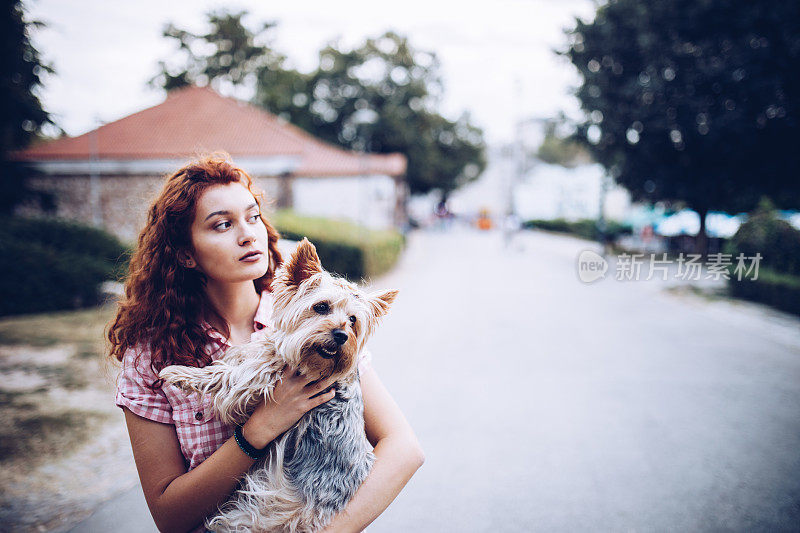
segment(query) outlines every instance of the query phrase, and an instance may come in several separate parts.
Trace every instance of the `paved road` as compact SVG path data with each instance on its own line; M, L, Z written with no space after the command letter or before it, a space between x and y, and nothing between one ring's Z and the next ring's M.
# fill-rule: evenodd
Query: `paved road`
M393 505L369 528L369 532L628 531L797 530L800 523L800 321L754 306L666 292L661 282L618 282L612 277L587 286L577 279L575 264L579 252L590 247L584 241L538 233L520 235L512 251L504 250L500 235L458 230L452 233L416 233L399 269L379 281L379 286L401 288L401 295L373 341L374 366L414 427L426 452L427 461ZM132 527L128 531L152 531L139 520L120 520L119 508L135 509L136 493L130 492L105 507L77 531L100 531L103 515Z

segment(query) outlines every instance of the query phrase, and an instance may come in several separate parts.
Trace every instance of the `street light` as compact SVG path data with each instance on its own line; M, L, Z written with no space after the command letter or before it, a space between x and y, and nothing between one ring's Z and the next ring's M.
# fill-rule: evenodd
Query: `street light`
M92 225L98 228L103 228L103 221L101 201L101 187L99 169L99 129L104 124L98 116L95 120L97 127L89 134L90 162L89 166L90 170L89 175L89 198L91 213Z

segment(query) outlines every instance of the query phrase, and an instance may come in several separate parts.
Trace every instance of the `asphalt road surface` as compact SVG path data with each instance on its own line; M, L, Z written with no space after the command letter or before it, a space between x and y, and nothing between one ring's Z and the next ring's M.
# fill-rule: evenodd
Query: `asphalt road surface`
M578 239L531 232L517 236L508 249L499 234L456 229L450 232L415 233L399 267L374 286L400 288L400 296L371 343L375 368L414 428L426 453L426 462L388 510L369 527L369 532L660 531L787 531L800 529L800 320L751 304L709 299L683 291L666 291L669 281L615 281L612 268L607 278L588 285L579 281L575 268L579 252L596 247ZM138 487L105 505L75 531L154 531Z

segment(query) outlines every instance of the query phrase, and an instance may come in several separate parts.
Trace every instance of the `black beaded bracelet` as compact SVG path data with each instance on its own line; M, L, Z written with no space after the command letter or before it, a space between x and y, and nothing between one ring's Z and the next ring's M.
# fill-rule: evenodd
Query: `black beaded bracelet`
M234 432L234 436L237 443L240 448L246 455L255 460L259 459L265 456L268 447L261 449L256 448L245 439L242 432L242 426L236 425Z

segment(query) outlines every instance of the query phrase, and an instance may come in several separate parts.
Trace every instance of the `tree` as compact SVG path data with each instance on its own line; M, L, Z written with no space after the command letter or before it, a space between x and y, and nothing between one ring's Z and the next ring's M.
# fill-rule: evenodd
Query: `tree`
M164 27L163 36L176 42L178 46L178 60L171 65L164 61L159 62L160 72L149 81L151 85L163 87L167 91L189 85L226 84L235 87L248 86L254 89L257 74L262 70L281 69L286 57L274 51L268 44L268 35L276 25L275 23L264 23L254 29L248 28L242 20L247 17L247 11L232 13L224 11L213 11L206 14L210 28L207 33L197 34L181 29L170 23Z
M43 126L54 124L49 114L44 110L37 93L43 85L43 76L54 71L52 67L42 62L39 51L34 47L30 39L31 30L45 26L40 22L27 22L24 17L24 11L20 0L7 2L0 18L0 41L3 50L0 56L0 70L2 74L0 94L3 104L0 108L0 185L0 212L8 213L18 204L26 200L39 200L45 206L48 197L29 188L26 184L26 178L34 172L29 166L12 160L11 152L24 148L41 135Z
M762 195L769 195L779 206L799 207L800 135L800 4L791 0L714 1L710 0L663 0L655 3L638 0L612 0L599 7L593 22L576 21L576 27L569 32L570 43L565 52L584 80L576 92L586 116L576 134L616 180L630 191L634 199L683 201L702 216L697 247L705 252L705 215L712 209L735 211L751 209Z
M258 102L277 113L285 113L292 122L328 141L350 149L381 153L402 152L408 157L407 179L412 193L424 193L437 188L445 195L459 186L476 178L485 167L485 146L481 130L472 124L469 115L465 114L452 122L436 112L442 91L438 60L434 53L414 49L406 38L393 32L387 32L376 38L370 38L357 48L344 50L336 43L331 43L319 52L319 69L307 76L290 73L285 84L274 84L276 73L264 72L259 78ZM289 100L285 95L288 84L294 92Z
M541 144L536 151L536 156L542 161L549 164L555 164L570 168L591 162L591 158L583 145L570 136L559 135L557 131L557 123L554 121L548 121L545 125L545 135Z
M232 87L246 86L255 88L254 102L320 138L349 149L380 153L401 152L408 157L407 181L413 194L439 188L445 195L462 184L477 177L485 166L485 148L481 131L471 123L469 115L465 114L456 120L448 120L436 112L442 88L438 72L439 64L435 54L413 49L405 37L389 32L352 50L344 50L333 42L320 51L318 68L307 74L286 67L286 57L262 43L275 24L266 24L253 30L242 23L245 12L233 13L209 13L210 32L200 35L169 25L164 30L165 37L176 40L180 54L177 68L160 62L160 73L150 82L168 89L191 84L226 83Z

